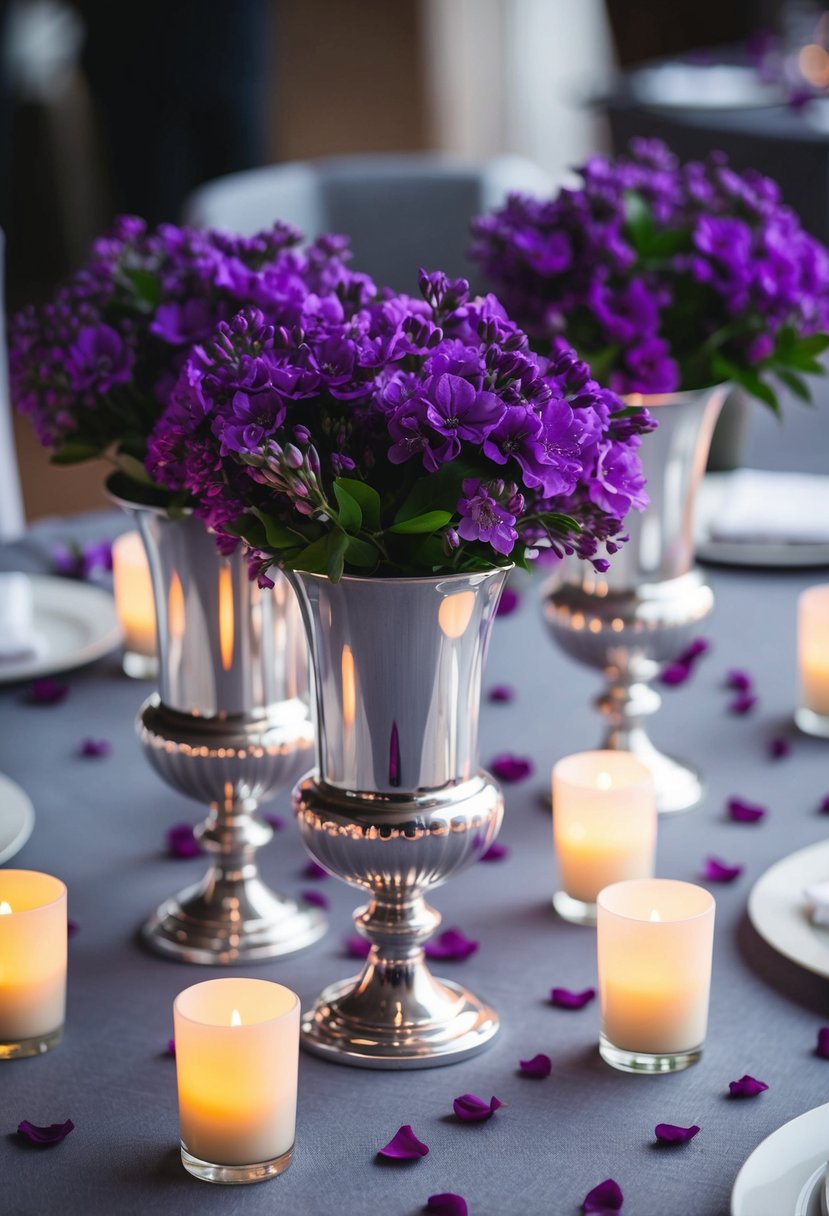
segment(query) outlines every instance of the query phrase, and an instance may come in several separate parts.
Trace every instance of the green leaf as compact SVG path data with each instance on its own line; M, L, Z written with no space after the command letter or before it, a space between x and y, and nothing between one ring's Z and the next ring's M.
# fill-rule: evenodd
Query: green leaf
M249 514L245 514L228 524L224 525L225 530L243 539L253 548L263 551L267 548L267 539L264 527L260 520Z
M334 491L339 507L338 521L342 529L349 533L355 534L359 532L362 526L362 511L358 502L350 492L341 483L338 478L333 485Z
M379 552L375 546L370 543L350 535L347 539L347 546L345 552L345 561L352 565L368 569L373 568L378 564Z
M395 523L401 523L435 509L442 509L454 513L459 499L464 479L479 476L473 466L461 460L455 460L445 463L436 474L426 477L421 477L415 484L395 516Z
M750 394L756 397L768 405L776 413L780 412L779 402L772 388L760 378L759 374L753 369L740 367L718 353L712 360L711 365L713 373L716 377L722 380L730 380L739 384Z
M124 272L126 278L132 286L139 302L143 303L151 310L157 308L161 302L162 295L160 282L156 275L149 271L141 268L127 268Z
M829 348L829 334L821 333L816 333L799 339L796 344L796 350L804 355L816 356L822 353Z
M810 388L807 382L800 377L797 373L787 368L779 366L773 369L775 373L780 380L792 393L803 401L808 404L813 404L811 392Z
M372 531L379 531L381 524L381 499L377 491L371 486L359 480L348 478L337 478L334 483L335 495L338 486L345 490L359 505L361 509L365 528Z
M280 522L276 520L255 506L251 511L259 520L263 526L268 548L275 549L295 548L299 540L297 535Z
M332 583L338 583L343 574L345 555L348 544L348 537L345 532L338 528L330 532L327 537L326 554L326 572Z
M118 467L129 477L133 480L141 484L152 485L153 482L142 461L131 455L120 450L115 456Z
M327 574L328 546L329 537L327 534L318 538L285 563L288 568L312 573Z
M624 195L625 225L628 234L635 249L641 254L647 253L654 233L654 223L650 208L643 196L635 191L626 191Z
M50 457L51 463L58 465L69 465L81 462L101 456L101 449L89 444L73 441L65 444L59 449L55 450Z
M444 510L433 510L397 523L392 526L389 531L396 534L413 534L432 533L447 525L452 520L452 513Z

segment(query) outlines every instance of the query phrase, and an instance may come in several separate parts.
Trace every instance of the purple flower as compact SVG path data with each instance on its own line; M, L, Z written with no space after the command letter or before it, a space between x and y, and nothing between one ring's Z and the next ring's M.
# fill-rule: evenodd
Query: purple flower
M67 369L73 390L80 392L92 390L98 393L107 393L116 385L126 383L130 378L133 360L132 353L116 330L105 324L81 329L74 344L68 352Z
M31 1144L40 1147L46 1147L58 1144L66 1138L74 1129L74 1123L70 1119L62 1123L58 1123L45 1126L36 1125L28 1120L21 1121L17 1129L18 1134L23 1137Z
M49 705L61 703L69 695L69 685L59 682L50 677L44 677L34 680L28 689L25 698L27 703L35 705Z
M429 1152L428 1146L417 1138L413 1131L411 1125L402 1125L393 1137L390 1142L378 1151L379 1156L393 1160L415 1160L426 1156Z
M491 1118L494 1113L504 1105L500 1100L493 1096L489 1103L472 1094L464 1094L454 1100L453 1109L456 1117L463 1122L482 1122Z
M555 986L550 993L550 1003L556 1007L569 1010L579 1010L595 999L596 993L595 989L589 988L579 991L575 991Z
M583 1211L586 1216L606 1216L610 1213L620 1211L623 1204L623 1196L620 1186L612 1179L607 1179L592 1189L586 1196L583 1202Z
M434 960L449 961L462 961L474 954L479 948L479 942L469 939L458 929L450 928L439 934L437 938L427 942L424 947L426 957Z
M433 1195L429 1197L424 1210L436 1216L468 1216L468 1207L465 1199L456 1193L446 1192Z
M500 684L492 687L487 694L487 700L491 703L500 703L504 704L512 702L515 696L515 691L512 685L504 684Z
M729 702L728 711L735 715L742 716L748 714L756 706L758 698L754 694L748 693L739 694Z
M52 562L56 573L66 577L85 579L97 571L112 571L112 542L108 539L80 545L59 543L52 549Z
M507 584L503 589L496 610L496 616L506 616L510 615L520 607L521 601L521 596L516 590Z
M550 1075L552 1068L552 1062L549 1056L540 1053L528 1060L520 1060L519 1065L521 1073L529 1077L540 1079L546 1078Z
M479 859L482 862L497 862L503 860L508 857L510 851L508 847L496 841L494 841Z
M186 823L180 823L170 828L166 835L168 852L171 856L181 859L188 859L200 856L203 850L195 834L193 826Z
M330 906L330 902L327 896L323 892L315 890L305 890L300 893L300 898L306 902L306 903L324 910Z
M495 551L509 556L519 535L514 527L516 517L502 507L482 483L473 479L468 479L463 482L464 497L459 500L458 509L461 519L457 530L460 537L467 541L479 541L492 546Z
M758 822L764 818L767 813L766 808L749 802L737 796L732 796L727 801L726 807L728 815L733 821L743 823L751 823Z
M469 381L456 375L446 374L437 376L424 386L423 394L428 403L426 413L427 420L436 431L447 438L448 442L442 446L439 460L453 459L460 453L460 440L465 439L474 442L481 442L497 424L504 411L502 403L494 393L477 391Z
M511 753L504 753L494 757L488 767L497 779L506 783L515 783L526 779L531 776L534 771L534 764L530 758L516 756Z
M343 944L346 954L350 957L360 959L366 959L371 951L371 943L366 939L358 935L350 935L343 939Z
M108 740L100 739L87 738L82 741L78 751L79 756L90 758L104 758L110 755L112 750L112 745Z
M743 1098L754 1097L765 1091L769 1088L767 1084L752 1077L746 1074L740 1080L729 1082L729 1093L732 1098Z
M699 1133L700 1128L697 1124L686 1127L664 1123L656 1125L654 1132L657 1141L664 1144L672 1144L685 1143L691 1140Z
M770 758L775 759L780 759L787 758L791 753L792 749L792 745L789 739L782 737L776 737L768 740L766 749Z
M700 876L705 882L730 883L740 876L745 868L741 865L730 865L714 857L706 857Z

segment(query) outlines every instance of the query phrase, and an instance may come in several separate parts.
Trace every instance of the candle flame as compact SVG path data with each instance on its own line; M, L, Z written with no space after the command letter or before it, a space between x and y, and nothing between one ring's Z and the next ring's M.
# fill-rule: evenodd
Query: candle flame
M230 1026L242 1026L242 1019L240 1014L238 1010L234 1008L231 1013Z
M649 921L654 922L661 922L662 918L656 909L655 909L650 912Z
M597 788L603 790L609 790L612 786L612 778L610 774L606 772L601 772L597 775L596 782Z
M8 915L12 913L12 908L10 904L5 901L0 901L0 915Z

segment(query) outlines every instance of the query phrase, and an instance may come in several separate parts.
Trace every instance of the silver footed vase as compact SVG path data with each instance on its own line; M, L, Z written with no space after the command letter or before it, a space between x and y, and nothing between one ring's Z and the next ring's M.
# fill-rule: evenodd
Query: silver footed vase
M713 431L730 386L722 384L705 390L627 398L628 403L646 405L658 422L657 429L643 437L640 449L651 504L643 512L631 511L624 523L629 539L610 560L610 570L598 575L588 563L566 558L542 591L544 618L555 640L571 657L603 672L607 688L595 703L607 721L600 747L631 751L652 770L656 784L658 809L663 813L683 811L698 803L702 793L701 777L694 767L659 750L648 735L646 722L660 708L661 698L651 684L664 662L678 657L713 606L713 593L694 562L693 518L696 492L705 468Z
M210 807L206 818L196 829L196 835L211 861L204 879L164 901L142 926L142 939L154 951L189 963L231 965L280 957L308 946L324 935L327 920L320 910L271 890L259 875L255 853L272 839L273 829L256 814L258 804L294 782L309 765L313 752L313 731L308 694L307 648L296 598L285 578L277 574L273 590L261 590L249 580L247 564L240 552L221 557L212 534L191 513L172 519L162 510L118 499L136 522L148 553L155 603L158 636L159 690L142 705L136 720L137 734L149 762L170 787Z
M316 767L294 790L294 811L308 852L327 870L369 897L353 915L357 930L371 945L362 973L326 988L302 1024L302 1042L308 1050L336 1062L378 1069L424 1068L450 1063L481 1051L498 1032L498 1015L482 1000L461 985L434 977L425 963L424 945L440 923L440 915L426 903L426 895L481 857L497 835L503 813L503 795L493 778L479 767L478 726L482 674L495 610L507 571L496 569L479 573L436 577L390 579L345 577L335 584L319 574L292 573L307 630L315 680L317 744Z

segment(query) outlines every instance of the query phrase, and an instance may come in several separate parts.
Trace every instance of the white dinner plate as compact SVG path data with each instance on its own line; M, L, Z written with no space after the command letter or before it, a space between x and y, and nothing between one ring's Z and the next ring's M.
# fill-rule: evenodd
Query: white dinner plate
M751 67L737 64L711 64L668 63L635 70L629 77L631 89L638 100L644 104L666 109L751 109L783 104L786 99L780 87L773 83L763 81L756 70Z
M106 654L120 643L121 633L112 595L98 587L69 579L39 575L30 575L33 598L33 629L43 644L41 652L25 659L0 662L0 683L31 679L72 669L94 661Z
M6 862L22 848L31 834L34 824L34 811L30 799L18 785L5 775L0 774L0 863Z
M763 1141L746 1160L736 1179L731 1198L731 1216L822 1216L820 1194L825 1167L829 1156L829 1103L807 1112L778 1129Z
M803 891L809 886L829 879L829 840L798 851L776 863L757 880L749 896L748 913L753 926L763 939L781 954L808 970L829 979L829 927L811 924L809 905ZM827 1140L827 1159L829 1159L829 1140Z
M699 560L726 565L792 568L829 565L829 542L801 542L721 540L711 536L712 525L719 515L734 474L730 472L706 474L699 486L695 506L694 534L696 555Z

